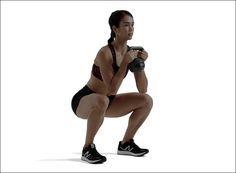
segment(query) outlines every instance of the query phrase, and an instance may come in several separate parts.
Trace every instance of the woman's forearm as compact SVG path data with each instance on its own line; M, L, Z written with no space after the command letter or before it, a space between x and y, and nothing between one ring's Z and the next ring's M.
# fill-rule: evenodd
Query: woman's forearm
M136 85L139 92L140 93L146 93L147 91L148 84L148 80L146 76L144 69L143 71L139 72L137 72L133 75L135 75Z
M127 63L123 61L121 64L119 69L117 73L113 76L110 87L109 94L109 95L113 95L117 93L118 89L119 89L122 82L126 74L128 64Z

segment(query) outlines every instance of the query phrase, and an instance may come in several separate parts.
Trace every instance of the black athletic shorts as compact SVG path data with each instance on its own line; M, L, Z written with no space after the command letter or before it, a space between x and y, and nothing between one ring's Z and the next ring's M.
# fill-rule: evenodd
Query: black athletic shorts
M83 97L90 94L95 93L94 91L90 89L86 84L85 86L74 95L71 102L72 109L75 114L76 114L76 110L82 97ZM115 95L109 95L111 96L107 96L109 100L109 105L110 105L112 101L115 97Z

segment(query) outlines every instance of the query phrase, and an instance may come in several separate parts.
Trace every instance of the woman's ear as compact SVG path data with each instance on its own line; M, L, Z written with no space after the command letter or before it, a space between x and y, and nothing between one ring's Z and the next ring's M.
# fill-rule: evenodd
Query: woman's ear
M117 28L114 24L112 27L113 32L116 33L117 32Z

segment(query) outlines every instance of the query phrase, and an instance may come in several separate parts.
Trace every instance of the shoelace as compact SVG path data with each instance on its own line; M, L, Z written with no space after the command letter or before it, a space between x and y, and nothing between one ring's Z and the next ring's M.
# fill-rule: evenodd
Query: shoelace
M93 148L92 150L91 148L91 154L95 157L101 157L101 156L96 149L97 148Z
M135 148L140 150L141 148L137 145L133 142L135 141L131 141L131 146L133 146Z

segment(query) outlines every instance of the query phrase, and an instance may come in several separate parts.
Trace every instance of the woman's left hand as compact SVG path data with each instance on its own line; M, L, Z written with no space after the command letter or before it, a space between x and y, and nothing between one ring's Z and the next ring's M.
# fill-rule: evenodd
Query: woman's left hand
M144 49L143 51L139 51L138 53L138 57L142 58L144 61L148 58L148 54Z

